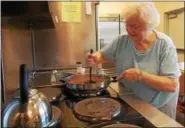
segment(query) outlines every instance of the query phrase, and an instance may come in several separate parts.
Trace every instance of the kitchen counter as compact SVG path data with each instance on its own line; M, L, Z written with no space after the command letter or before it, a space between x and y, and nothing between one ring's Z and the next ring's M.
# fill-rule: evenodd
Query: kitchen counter
M118 93L119 97L123 100L135 110L144 117L152 124L156 127L185 127L183 126L171 118L166 115L156 108L154 107L150 104L140 99L133 94L126 91L126 89L118 84L119 83L112 83L110 86Z

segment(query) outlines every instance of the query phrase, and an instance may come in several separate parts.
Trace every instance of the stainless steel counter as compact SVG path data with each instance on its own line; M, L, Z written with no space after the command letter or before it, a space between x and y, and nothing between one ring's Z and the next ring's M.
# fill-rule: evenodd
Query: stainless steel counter
M126 91L126 89L118 84L119 83L112 83L110 86L118 93L120 98L123 100L135 110L144 117L152 124L156 127L185 127L183 126L171 118L166 115L156 108L150 104L140 99L133 94Z

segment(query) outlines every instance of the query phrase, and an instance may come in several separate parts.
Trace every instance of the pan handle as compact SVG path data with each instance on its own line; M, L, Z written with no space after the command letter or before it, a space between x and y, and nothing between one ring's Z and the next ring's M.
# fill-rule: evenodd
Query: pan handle
M73 75L69 75L71 76L68 76L64 78L60 78L59 81L66 84L67 82L68 84L68 82Z
M67 78L60 78L60 80L59 81L65 84L67 83Z
M111 78L111 82L119 82L116 80L117 76L112 76L114 77L109 77Z

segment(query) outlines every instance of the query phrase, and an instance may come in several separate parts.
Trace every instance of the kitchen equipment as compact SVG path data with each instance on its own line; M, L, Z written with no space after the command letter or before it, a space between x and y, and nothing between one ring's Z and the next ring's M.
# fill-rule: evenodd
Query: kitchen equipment
M44 127L48 126L48 125L52 119L52 108L46 96L34 89L30 91L32 92L28 93L28 82L26 65L25 64L21 64L19 72L20 72L20 99L13 99L12 102L7 105L4 109L2 115L3 113L2 127Z
M112 78L106 75L101 75L93 74L91 75L92 79L92 81L95 81L93 82L89 82L89 74L82 75L78 74L74 74L70 76L65 78L66 79L61 79L59 80L66 83L66 87L70 93L71 93L76 96L90 96L95 95L95 96L102 91L106 89L113 80Z
M80 97L74 96L70 93L68 92L66 88L62 88L61 91L62 91L61 95L61 99L62 99L57 106L61 109L64 115L61 126L62 127L66 128L67 127L71 127L95 128L100 128L102 127L110 124L114 124L118 122L121 123L132 124L140 126L143 126L143 121L147 121L146 119L137 112L135 113L129 111L135 111L129 105L122 100L120 99L115 90L113 90L112 86L114 86L114 84L109 86L104 90L102 91L98 97L102 97L109 98L113 99L119 102L121 106L121 110L119 114L111 119L112 120L106 120L98 122L94 121L90 121L83 120L77 116L76 115L74 111L75 106L81 101L87 99L91 97ZM149 128L154 128L151 124ZM86 107L85 109L87 109ZM147 126L146 128L148 128ZM119 87L118 88L119 90Z
M40 85L39 88L36 87L38 86L34 87L34 89L29 89L29 93L31 93L32 94L34 90L38 89L37 90L39 92L40 92L46 96L48 97L46 98L50 101L48 102L54 102L58 100L61 95L61 90L58 88L54 88L49 86L48 88L47 86L45 87L40 88ZM13 94L12 98L16 98L19 99L20 97L20 89L17 89L15 93ZM50 93L53 92L55 93Z
M96 82L92 80L92 66L90 66L89 75L90 75L89 78L90 78L89 82L91 83L95 83ZM91 49L90 52L90 54L93 54L93 49Z
M110 98L101 97L97 97L95 98L90 98L83 100L80 101L75 105L74 110L75 116L79 119L83 121L94 122L96 122L110 120L114 117L115 117L120 113L121 107L120 103L119 102L115 100Z
M59 79L63 79L71 75L72 75L72 73L68 73L64 71L60 71L62 68L58 70L56 67L56 69L52 68L54 69L46 69L34 70L30 69L29 82L29 86L32 88L39 88L52 87L59 88L63 87L63 83L60 82ZM51 79L52 77L56 77L54 79L56 80L55 83L52 83ZM67 69L65 70L70 70L68 69Z

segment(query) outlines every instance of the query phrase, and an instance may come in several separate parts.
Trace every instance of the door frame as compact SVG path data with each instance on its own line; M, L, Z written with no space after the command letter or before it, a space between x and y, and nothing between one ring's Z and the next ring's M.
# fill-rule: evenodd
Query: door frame
M168 36L169 34L169 19L176 18L179 13L184 12L185 7L181 7L183 8L179 8L174 10L168 11L164 13L164 31ZM181 49L177 48L178 51L184 51L184 49Z
M181 7L183 8L180 8L166 12L164 14L164 32L168 34L169 34L169 26L168 28L169 24L169 21L170 15L174 15L174 16L170 18L174 18L177 17L178 13L184 12L185 7Z

